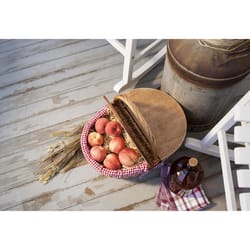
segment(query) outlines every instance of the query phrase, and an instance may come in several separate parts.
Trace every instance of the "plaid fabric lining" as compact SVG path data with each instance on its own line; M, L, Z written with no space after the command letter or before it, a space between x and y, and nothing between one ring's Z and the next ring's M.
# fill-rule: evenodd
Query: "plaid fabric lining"
M84 126L81 136L81 146L83 154L86 160L95 168L102 174L110 177L119 178L126 178L143 174L146 174L149 170L149 166L147 162L145 161L133 167L134 168L115 170L110 170L106 168L91 158L89 148L87 141L87 138L90 130L94 125L97 119L98 119L106 115L107 115L107 105L105 105L102 109L93 116Z
M196 188L192 189L191 193L187 196L182 197L175 194L168 189L167 178L170 167L170 164L163 164L161 167L161 183L160 188L156 196L156 204L160 207L167 210L182 211L200 210L208 206L210 202L209 202L201 185L197 186Z

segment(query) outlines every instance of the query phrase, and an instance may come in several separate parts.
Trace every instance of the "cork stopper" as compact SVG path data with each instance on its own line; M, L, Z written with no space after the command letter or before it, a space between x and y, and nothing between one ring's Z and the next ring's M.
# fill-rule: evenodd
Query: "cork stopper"
M188 162L188 165L191 167L196 167L198 164L198 159L193 157L191 157Z

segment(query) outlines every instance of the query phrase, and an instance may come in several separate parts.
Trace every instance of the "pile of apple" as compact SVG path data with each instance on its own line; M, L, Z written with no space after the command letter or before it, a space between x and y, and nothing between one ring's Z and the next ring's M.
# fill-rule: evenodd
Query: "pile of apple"
M88 143L90 147L90 152L91 158L98 162L104 164L102 165L108 169L115 170L123 168L121 167L128 168L134 166L137 162L139 158L139 154L136 150L132 148L127 145L122 134L123 129L119 122L115 121L102 117L97 120L94 126L94 130L91 131L88 135Z

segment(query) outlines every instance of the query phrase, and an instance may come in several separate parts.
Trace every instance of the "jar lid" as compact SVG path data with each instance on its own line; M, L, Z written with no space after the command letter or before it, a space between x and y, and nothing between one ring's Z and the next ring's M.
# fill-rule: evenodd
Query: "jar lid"
M188 162L188 164L190 167L194 167L198 165L198 159L193 157L191 157Z

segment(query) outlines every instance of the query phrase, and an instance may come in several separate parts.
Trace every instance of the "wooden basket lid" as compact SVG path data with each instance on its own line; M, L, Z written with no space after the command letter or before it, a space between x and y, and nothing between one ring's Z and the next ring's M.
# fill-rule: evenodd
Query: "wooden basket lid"
M175 152L181 145L185 137L187 125L185 115L181 107L176 100L171 97L163 91L147 88L140 88L131 90L123 94L115 96L114 101L111 108L113 109L122 124L144 157L152 167Z

